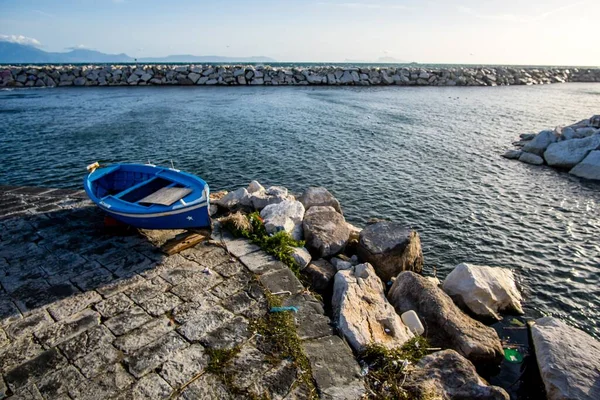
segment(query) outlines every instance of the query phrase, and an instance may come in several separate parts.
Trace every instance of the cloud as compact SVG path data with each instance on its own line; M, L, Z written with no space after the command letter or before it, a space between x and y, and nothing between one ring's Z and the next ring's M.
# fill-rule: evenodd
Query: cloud
M39 47L42 45L37 39L26 37L22 35L8 35L0 34L0 41L8 42L37 47Z
M482 14L471 8L464 6L459 6L458 10L462 13L470 15L476 18L509 22L522 23L530 23L544 20L550 16L581 5L589 1L578 1L580 2L573 3L553 9L547 11L536 15L531 15L503 14Z
M412 8L404 5L396 5L380 3L353 2L336 3L326 2L319 2L318 5L340 7L354 9L403 9L407 10Z
M72 50L91 49L88 46L81 44L78 45L66 48L68 50Z

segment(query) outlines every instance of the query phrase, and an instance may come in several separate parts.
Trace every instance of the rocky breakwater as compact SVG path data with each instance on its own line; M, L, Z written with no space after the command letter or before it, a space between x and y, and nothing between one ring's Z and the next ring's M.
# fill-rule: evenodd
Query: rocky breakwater
M287 233L291 239L302 239L306 248L295 248L290 252L295 256L297 273L316 292L321 295L324 303L330 310L331 323L350 346L363 366L368 398L394 397L402 392L418 397L427 395L442 398L508 399L508 394L501 388L489 385L475 370L474 364L498 366L503 356L503 346L495 330L472 318L456 304L440 286L437 279L423 277L421 273L424 263L419 234L403 224L376 219L362 229L346 222L340 202L326 188L308 188L298 198L282 187L264 187L254 180L249 186L227 193L213 193L213 203L219 205L215 215L223 222L244 213L251 221L259 212L268 235ZM520 310L520 298L510 273L493 274L484 267L469 266L485 270L461 273L481 289L467 297L463 293L461 307L482 300L497 318L507 303ZM400 369L400 375L386 378L386 382L379 382L381 367L367 362L365 354L380 348L392 353L408 348L419 348L419 343L435 348L419 349L421 362L389 358L391 363ZM412 323L403 319L402 313L413 310L426 327L422 337ZM300 305L296 318L302 319L303 312ZM454 290L459 293L465 286Z
M249 186L231 192L211 193L215 216L224 219L246 214L251 221L259 214L268 235L289 235L289 239L304 240L293 244L307 247L288 249L295 262L295 273L320 295L329 314L330 322L353 351L361 365L366 391L358 384L335 398L375 398L509 399L505 389L488 384L478 373L474 366L487 370L496 368L503 362L537 362L549 399L586 398L598 398L600 378L599 361L600 343L592 337L553 318L543 318L530 323L536 357L525 361L515 358L515 345L509 337L502 340L489 324L510 315L512 325L516 314L523 314L522 299L511 269L462 263L456 266L441 284L437 278L422 276L422 269L428 270L421 249L421 240L417 232L399 223L374 219L363 229L353 226L346 221L339 201L325 187L308 188L298 197L279 186L264 187L254 180ZM297 307L296 320L307 322L304 304L289 300L285 304ZM422 325L423 331L405 314L413 311ZM323 316L314 325L331 333L333 327L324 325ZM584 135L578 129L573 129L574 135ZM511 329L527 329L517 320L521 326Z
M600 180L600 114L567 126L560 126L553 129L541 131L537 134L527 133L520 135L520 140L512 143L518 148L504 152L503 157L510 159L516 159L522 162L535 165L546 165L567 171L571 174L579 177L594 180Z
M196 85L225 85L234 86L257 85L355 85L360 86L383 85L418 86L477 86L530 85L572 82L600 82L600 69L563 68L465 67L430 68L424 67L326 66L288 67L253 65L195 65L94 65L80 66L64 65L0 66L0 87L116 86L177 85L191 86Z

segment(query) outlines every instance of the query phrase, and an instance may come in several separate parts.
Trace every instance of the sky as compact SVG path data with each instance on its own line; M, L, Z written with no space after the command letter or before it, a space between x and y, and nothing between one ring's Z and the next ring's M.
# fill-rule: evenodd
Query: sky
M600 66L599 30L597 20L600 10L600 0L501 0L262 0L0 0L0 39L27 43L48 51L66 51L72 48L87 48L109 53L125 53L134 58L183 54L230 56L267 56L282 62L342 62L348 60L375 61L385 56L404 62L432 63Z

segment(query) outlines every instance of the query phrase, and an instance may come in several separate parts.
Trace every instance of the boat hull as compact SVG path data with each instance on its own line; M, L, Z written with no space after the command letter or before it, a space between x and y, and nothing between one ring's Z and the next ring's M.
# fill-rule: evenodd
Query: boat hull
M199 177L174 169L157 167L152 165L130 164L117 164L112 166L93 170L84 181L84 186L87 194L94 203L111 217L126 224L139 228L150 229L173 229L204 228L212 226L209 211L209 189L207 184Z
M176 214L162 215L131 215L113 212L107 209L100 207L109 215L113 218L129 225L145 229L176 229L199 228L211 227L211 220L209 215L208 206L205 205L200 207L191 209L180 209Z

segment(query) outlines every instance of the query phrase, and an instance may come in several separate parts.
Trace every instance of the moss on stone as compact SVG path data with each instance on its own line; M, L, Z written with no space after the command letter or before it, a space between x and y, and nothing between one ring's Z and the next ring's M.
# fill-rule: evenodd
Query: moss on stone
M258 348L267 355L273 365L277 365L283 360L290 360L299 372L293 388L302 385L307 388L308 399L318 399L316 387L313 380L310 362L304 351L297 333L294 316L291 312L267 313L263 317L251 321L250 327L256 334ZM221 224L236 237L243 237L248 239L267 253L274 256L288 266L300 280L304 279L299 267L292 255L295 247L303 247L305 242L294 240L288 232L282 231L272 234L268 234L259 213L255 212L245 216L248 223L240 220L240 215L231 216L221 219ZM281 299L262 286L255 276L255 281L263 288L269 309L282 306Z
M256 320L252 321L251 326L257 335L258 346L270 359L273 364L277 364L282 360L286 359L292 362L298 371L298 376L294 387L301 385L305 385L308 389L309 395L308 399L318 399L316 387L313 380L310 362L304 351L296 329L295 320L292 312L283 312L271 313L269 312L261 318ZM269 309L282 306L281 299L273 295L267 290L265 292Z
M240 351L240 346L235 347L230 349L220 349L210 348L206 349L206 352L209 357L209 361L206 370L207 371L218 375L222 373L224 369L230 362Z

